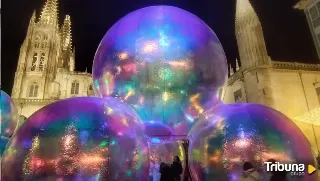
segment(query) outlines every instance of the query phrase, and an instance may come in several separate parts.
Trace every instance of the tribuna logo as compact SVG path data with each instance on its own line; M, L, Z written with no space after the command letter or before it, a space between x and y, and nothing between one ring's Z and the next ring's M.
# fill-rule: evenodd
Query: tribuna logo
M266 168L268 173L269 172L274 172L281 171L279 172L285 171L291 174L292 175L300 176L305 174L305 165L303 164L296 164L286 163L274 162L276 163L270 162L265 162Z

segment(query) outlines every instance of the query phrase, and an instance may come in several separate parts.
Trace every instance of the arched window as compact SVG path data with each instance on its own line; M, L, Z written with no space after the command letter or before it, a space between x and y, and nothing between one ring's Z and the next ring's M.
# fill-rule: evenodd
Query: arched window
M236 103L240 103L243 102L243 97L241 89L238 89L238 90L234 92L234 96L235 100Z
M91 85L90 83L89 88L90 91L93 90L92 83Z
M39 34L40 33L36 34L36 39L38 42L41 38L41 35Z
M40 44L41 43L37 42L35 44L35 48L39 48Z
M39 85L35 83L31 84L29 88L29 92L28 97L37 97L38 95L38 93Z
M39 48L40 46L41 37L40 33L37 33L35 39L35 48Z
M38 57L38 55L39 54L35 53L33 55L31 67L31 71L35 71L36 70L36 66Z
M40 58L39 67L39 71L43 71L44 67L45 53L42 53Z
M73 81L71 85L71 94L74 95L75 95L79 94L79 82L77 81Z
M46 34L45 33L44 38L45 41L48 40L48 35Z

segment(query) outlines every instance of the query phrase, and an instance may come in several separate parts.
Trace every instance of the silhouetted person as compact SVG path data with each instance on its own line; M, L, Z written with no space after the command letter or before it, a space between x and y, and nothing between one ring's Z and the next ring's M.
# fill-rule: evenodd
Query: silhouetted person
M287 176L285 175L287 175L286 171L274 171L273 170L272 175L270 179L270 181L287 181ZM272 164L275 164L276 162L276 160L272 159L270 159L266 162L272 162Z
M170 168L171 167L167 164L163 162L160 165L160 175L161 173L160 181L173 181L172 174Z
M243 168L244 172L242 176L240 176L239 181L259 181L261 180L260 177L259 173L254 169L253 165L249 162L245 162L243 166Z
M181 176L180 176L182 173L183 172L182 163L179 157L177 156L175 156L172 164L171 165L171 171L173 176L173 180L176 181L181 181Z

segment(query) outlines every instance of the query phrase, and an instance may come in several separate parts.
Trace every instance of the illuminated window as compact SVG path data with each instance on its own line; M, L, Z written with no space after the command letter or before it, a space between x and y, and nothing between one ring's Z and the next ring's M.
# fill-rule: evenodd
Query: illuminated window
M40 59L39 67L39 71L43 71L44 67L45 53L42 53Z
M34 52L31 66L31 71L35 71L36 70L36 66L38 57L38 55L39 54L35 53Z
M37 97L38 93L39 85L38 85L35 83L31 84L31 85L29 89L29 95L27 96L32 97Z
M76 95L79 94L79 82L78 81L74 81L73 83L72 81L71 88L71 93L72 95Z
M234 93L235 102L239 103L237 102L243 102L242 94L241 89L238 89L238 90L234 92Z

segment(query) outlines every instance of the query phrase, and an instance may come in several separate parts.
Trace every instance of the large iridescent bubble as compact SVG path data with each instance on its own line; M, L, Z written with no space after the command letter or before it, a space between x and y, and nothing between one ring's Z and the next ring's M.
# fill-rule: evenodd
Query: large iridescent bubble
M227 77L227 66L225 54L219 40L213 31L200 19L194 15L184 10L175 7L167 6L152 6L135 11L127 15L110 28L102 40L96 53L93 66L93 75L95 91L98 96L117 96L131 105L138 113L144 122L160 122L170 126L175 126L184 121L189 122L191 125L197 117L221 98L222 87ZM178 134L187 135L187 131Z
M310 164L316 166L315 159L310 145L307 139L296 125L291 120L281 113L271 108L262 105L254 104L235 104L231 105L224 105L223 108L215 108L203 114L198 123L198 133L195 131L191 141L189 152L189 163L192 176L194 181L231 180L237 180L243 171L242 166L246 160L254 164L257 170L261 170L261 175L263 181L269 176L264 170L263 163L269 159L273 159L282 163L290 163L305 164L305 168ZM317 181L317 172L309 176L306 168L304 177L287 174L290 181ZM205 126L201 126L199 122L207 122Z
M213 106L213 107L205 112L200 116L198 120L192 127L188 133L187 137L188 137L189 140L193 140L200 132L208 127L209 127L214 123L215 123L217 119L222 119L220 118L224 116L223 111L226 110L226 105L222 103L220 103ZM210 114L210 118L209 120L209 116Z
M18 114L17 110L10 96L1 90L0 95L0 110L1 114L0 119L0 136L10 137L14 132L17 128L19 123Z
M164 124L157 122L155 123L145 123L145 135L149 143L150 142L152 144L159 144L172 141L174 136L174 132L173 132L172 128Z
M143 126L141 121L138 116L132 108L126 104L114 98L106 98L85 97L81 98L72 98L56 102L41 109L28 118L9 142L3 157L2 164L6 166L2 168L3 179L7 181L28 180L40 181L47 180L119 180L123 179L131 181L147 181L149 166L149 155L148 146L143 136Z

